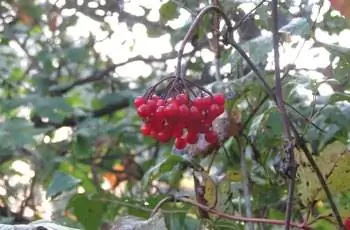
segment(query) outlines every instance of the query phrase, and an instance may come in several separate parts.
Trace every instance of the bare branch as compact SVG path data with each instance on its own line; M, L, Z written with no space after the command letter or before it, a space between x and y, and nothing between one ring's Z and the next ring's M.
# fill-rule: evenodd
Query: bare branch
M219 217L234 221L244 222L257 223L261 223L273 225L284 225L284 221L280 220L269 219L259 218L250 218L237 215L232 215L220 212L220 211L199 203L193 200L186 197L174 197L170 196L165 198L158 203L152 212L153 215L160 209L162 205L169 201L171 202L173 201L177 201L189 204L195 206L212 214ZM289 224L294 228L299 229L311 229L303 224L294 223Z
M150 57L146 58L140 55L135 56L130 58L123 62L111 65L106 68L106 69L85 78L82 78L77 80L72 83L65 86L58 86L51 89L50 92L51 96L60 96L66 93L75 87L90 83L101 80L106 76L112 72L117 68L130 63L138 61L142 61L146 63L161 62L163 62L169 59L172 59L177 57L177 51L173 51L168 53L163 54L160 58ZM196 49L188 53L184 54L184 56L188 56L192 55L195 51L203 47L205 43L202 43L200 46L196 47Z

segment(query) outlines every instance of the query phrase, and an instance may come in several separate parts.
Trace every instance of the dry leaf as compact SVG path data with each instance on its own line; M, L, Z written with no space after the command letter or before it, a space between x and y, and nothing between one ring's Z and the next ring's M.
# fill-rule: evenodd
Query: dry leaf
M350 172L349 168L350 162L350 153L347 149L346 145L339 142L336 142L326 147L324 151L320 153L320 156L313 158L320 169L332 193L336 194L337 193L345 192L350 190L350 183L343 183L350 180ZM298 171L298 175L300 180L298 187L300 193L300 197L302 201L305 205L312 203L320 199L324 199L325 195L317 177L314 171L304 155L304 153L296 151L296 159L299 165Z

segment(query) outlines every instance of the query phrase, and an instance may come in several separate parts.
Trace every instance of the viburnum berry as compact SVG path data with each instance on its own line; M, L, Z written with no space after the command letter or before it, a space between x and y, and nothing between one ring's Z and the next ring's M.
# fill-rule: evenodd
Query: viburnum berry
M146 136L150 135L150 134L152 130L149 124L142 124L141 128L140 129L141 133Z
M151 111L149 106L145 104L140 105L137 109L137 113L139 114L139 116L144 118L150 115Z
M181 137L183 133L184 127L184 125L183 124L179 122L179 123L175 125L173 130L172 132L172 136L176 138L179 137Z
M190 111L190 116L191 120L196 120L201 119L202 116L200 110L195 106L191 106Z
M147 105L149 106L151 114L152 113L154 113L156 111L157 107L157 100L155 99L151 99L147 101Z
M157 134L157 139L162 142L166 142L170 140L171 136L171 133L167 131L162 131Z
M215 132L214 131L210 131L206 133L205 134L205 139L208 143L213 144L217 143L217 136Z
M177 104L173 102L171 103L166 106L164 111L166 116L171 117L177 116L178 114L178 110L179 108Z
M175 99L179 104L187 104L188 102L188 98L187 94L180 93L182 94L177 95Z
M178 149L184 149L186 147L187 143L185 139L181 137L177 137L175 140L175 147Z
M165 106L158 106L157 111L156 109L155 116L159 119L164 119L165 115Z
M214 102L219 105L224 105L225 101L225 97L224 94L220 93L218 93L214 95L213 98Z
M187 143L191 144L195 144L198 140L198 133L196 132L188 132L186 136L186 139Z
M157 101L157 105L156 103L157 107L161 106L165 106L166 105L166 101L163 99L158 99Z
M348 219L345 219L343 225L344 223L345 229L346 230L350 230L350 217L346 218Z
M212 120L217 117L217 116L221 114L221 111L219 105L215 104L212 104L209 109L208 114L209 118L213 119Z
M137 108L142 105L146 103L146 101L144 97L142 96L137 96L139 97L135 98L134 102L134 106Z
M187 105L185 104L183 104L179 106L178 111L180 116L184 118L188 118L188 117L190 113L190 111Z
M175 77L169 77L160 81L150 88L144 96L137 97L134 102L137 112L144 122L140 128L140 132L145 136L149 136L154 139L163 142L167 142L173 138L175 139L175 147L182 150L188 144L197 144L200 135L203 135L205 140L211 144L217 144L217 135L212 129L212 121L224 112L225 96L221 93L217 93L213 95L205 89L186 79ZM162 96L155 95L157 85L168 80L169 84L165 88L166 90Z

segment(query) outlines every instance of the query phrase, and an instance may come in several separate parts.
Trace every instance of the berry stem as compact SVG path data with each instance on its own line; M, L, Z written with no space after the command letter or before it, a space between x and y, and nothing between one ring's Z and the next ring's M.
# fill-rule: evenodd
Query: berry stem
M218 7L213 5L209 5L201 10L194 20L186 34L179 50L178 55L177 61L176 76L178 78L184 78L185 74L186 73L182 73L181 69L182 55L183 57L185 47L187 43L191 38L198 25L206 14L211 11L215 11L223 17L227 26L228 26L230 31L232 31L232 25L230 20L224 12Z

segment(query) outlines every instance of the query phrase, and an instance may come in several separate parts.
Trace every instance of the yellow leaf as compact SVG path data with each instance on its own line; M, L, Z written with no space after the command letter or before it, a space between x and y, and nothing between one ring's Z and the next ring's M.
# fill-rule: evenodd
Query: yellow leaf
M343 182L350 180L350 171L348 167L350 163L350 154L345 145L339 142L336 142L326 147L318 157L313 157L327 183L330 189L333 194L349 191L350 189L350 184ZM315 201L324 199L325 195L317 177L313 169L306 158L303 152L296 151L296 160L299 165L298 171L299 181L298 189L301 200L304 204L309 204Z
M226 176L224 176L228 179L227 180L235 182L241 181L242 180L242 176L239 171L231 170L227 172L226 171Z
M208 175L204 173L203 172L204 180L205 190L204 197L207 202L207 204L209 207L213 207L216 205L217 199L217 190L216 185L212 178Z

